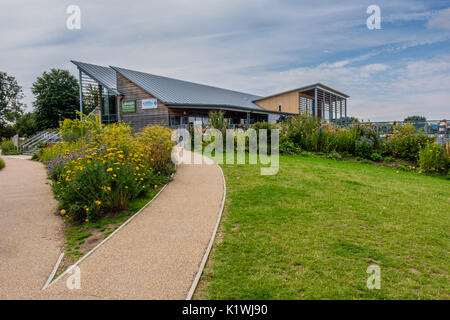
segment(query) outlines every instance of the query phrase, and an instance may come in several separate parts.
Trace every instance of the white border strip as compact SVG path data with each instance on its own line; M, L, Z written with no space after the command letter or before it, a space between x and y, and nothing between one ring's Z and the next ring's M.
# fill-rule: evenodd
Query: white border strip
M226 196L226 184L225 179L222 168L217 164L215 165L219 168L222 176L223 184L223 194L222 201L217 220L208 246L202 260L197 273L194 279L186 298L186 300L191 300L194 293L196 289L203 271L208 259L210 252L212 248L217 231L220 223L224 207Z
M42 288L41 290L45 290L48 286L51 281L54 277L61 262L63 257L64 257L65 253L63 252L62 252L55 265L53 269L46 282Z
M114 235L122 228L125 226L139 214L153 202L166 187L169 183L165 184L160 191L145 205L136 213L132 216L120 226L106 238L96 246L74 264L72 265L67 269L59 276L47 286L41 289L44 290L51 286L65 275L70 272L83 261L107 241Z

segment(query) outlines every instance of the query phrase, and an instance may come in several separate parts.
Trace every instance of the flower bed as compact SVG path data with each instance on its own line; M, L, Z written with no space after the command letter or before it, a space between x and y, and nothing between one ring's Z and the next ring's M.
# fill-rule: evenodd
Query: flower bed
M302 114L291 117L281 124L280 152L287 154L298 153L302 150L328 153L334 158L340 158L339 152L347 156L353 156L365 161L370 160L377 162L393 162L393 158L408 162L410 167L419 166L422 171L446 174L450 166L450 148L440 146L433 142L433 138L420 131L416 131L415 127L411 124L397 125L394 129L394 134L383 138L377 133L374 127L356 122L350 124L347 128L323 122L319 119L307 114Z
M56 198L60 203L60 213L65 219L75 222L87 222L98 219L111 212L118 212L127 208L129 202L143 194L147 189L155 189L166 183L173 170L170 155L173 144L170 139L171 131L164 127L157 126L145 128L142 132L132 135L130 126L124 124L115 124L101 128L87 135L79 137L76 141L62 142L42 150L40 157L47 163L49 177L52 181L52 189ZM64 125L66 130L69 125L65 119ZM74 137L70 133L66 136Z

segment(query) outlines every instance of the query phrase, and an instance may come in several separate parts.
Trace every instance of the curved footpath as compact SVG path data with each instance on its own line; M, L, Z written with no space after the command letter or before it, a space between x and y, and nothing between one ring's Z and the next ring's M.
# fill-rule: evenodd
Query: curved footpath
M7 202L6 209L2 208L1 219L0 258L2 266L0 273L1 281L0 298L27 298L31 297L39 299L185 299L196 275L215 229L217 220L221 212L224 193L223 175L220 168L217 164L183 165L178 166L174 179L146 208L87 257L79 263L81 289L67 289L67 280L74 282L73 274L67 273L54 282L44 290L41 289L61 253L60 240L53 237L61 227L60 219L53 214L56 204L49 189L45 184L45 173L41 164L30 161L8 159L6 156L6 170L0 173L0 200L3 206ZM27 275L28 268L37 269ZM16 252L16 257L12 256L12 252Z
M42 164L34 161L24 160L18 156L12 157L2 156L6 164L5 168L0 171L0 299L29 299L34 297L40 290L47 279L55 263L62 251L64 243L63 222L55 213L57 208L57 203L50 188L46 183L46 170Z

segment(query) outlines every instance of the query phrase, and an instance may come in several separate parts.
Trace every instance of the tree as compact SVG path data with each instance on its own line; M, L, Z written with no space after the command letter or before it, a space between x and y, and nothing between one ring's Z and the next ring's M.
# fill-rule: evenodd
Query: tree
M409 116L403 120L405 121L403 122L426 122L426 117L424 116L419 116L415 115L413 116Z
M212 127L221 131L224 132L226 128L226 123L224 117L224 112L222 111L210 111L209 114L209 124Z
M13 122L21 115L23 111L24 105L21 101L24 97L21 86L19 86L16 80L13 76L8 76L7 73L0 71L0 127L5 128L9 122Z
M35 96L34 106L36 114L36 123L39 130L58 127L59 121L68 118L75 118L79 105L79 101L78 92L79 88L77 79L66 70L56 69L52 69L48 72L44 72L42 76L37 78L36 82L33 83L32 91Z
M16 131L19 135L20 136L31 136L35 134L38 131L36 121L36 113L32 112L28 112L30 113L26 113L16 120Z

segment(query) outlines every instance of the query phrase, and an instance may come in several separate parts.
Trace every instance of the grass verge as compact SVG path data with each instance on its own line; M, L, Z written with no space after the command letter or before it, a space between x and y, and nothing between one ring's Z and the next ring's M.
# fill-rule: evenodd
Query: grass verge
M276 176L261 176L258 165L222 165L227 184L227 199L223 219L211 255L194 298L223 299L450 299L449 265L450 237L450 183L447 177L430 176L356 162L340 161L322 158L294 156L280 156L280 170ZM365 271L372 263L381 267L381 290L369 290L365 284L369 276Z

